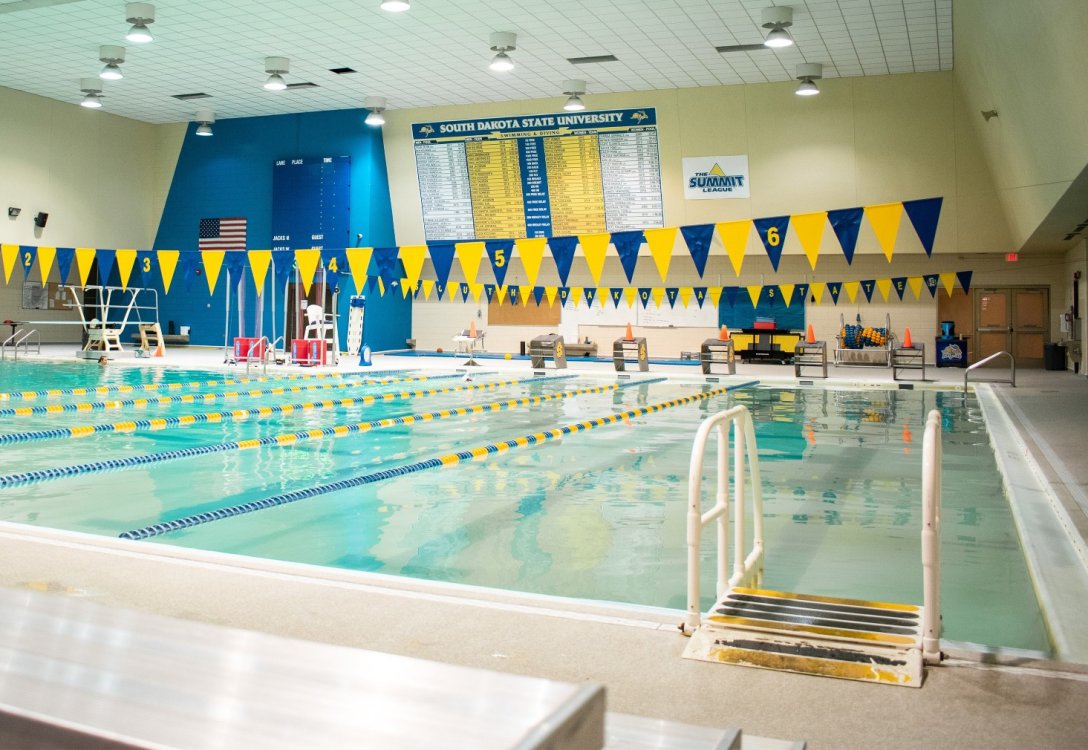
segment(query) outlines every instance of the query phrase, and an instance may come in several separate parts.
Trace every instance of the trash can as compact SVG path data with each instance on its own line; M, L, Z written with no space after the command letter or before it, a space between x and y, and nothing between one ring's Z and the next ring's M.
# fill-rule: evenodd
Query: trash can
M1053 344L1044 344L1044 368L1047 370L1058 370L1062 371L1066 370L1066 347L1063 345Z

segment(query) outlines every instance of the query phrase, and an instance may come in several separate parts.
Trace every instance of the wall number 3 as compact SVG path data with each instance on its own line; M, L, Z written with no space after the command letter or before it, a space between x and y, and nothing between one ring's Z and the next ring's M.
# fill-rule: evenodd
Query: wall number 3
M148 257L144 257L143 260L142 269L143 273L149 273L152 269L151 259Z

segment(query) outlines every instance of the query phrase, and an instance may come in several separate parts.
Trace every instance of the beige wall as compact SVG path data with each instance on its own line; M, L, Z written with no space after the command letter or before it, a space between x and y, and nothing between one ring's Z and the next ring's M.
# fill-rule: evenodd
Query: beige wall
M823 210L943 195L944 204L932 259L926 256L904 215L892 264L888 264L867 222L863 222L854 264L847 266L830 227L825 230L823 252L815 270L811 269L794 234L788 235L779 271L775 273L756 235L751 235L741 275L735 275L717 238L703 280L699 279L682 240L676 241L668 286L768 284L856 280L969 270L987 254L1000 260L1013 243L981 146L957 95L951 73L821 80L821 96L805 99L794 96L792 83L654 91L589 97L592 108L657 107L665 225L675 226ZM410 124L420 121L523 114L554 111L559 101L552 99L462 107L389 111L384 133L397 243L414 244L424 241ZM860 313L864 323L883 326L889 313L897 336L909 325L916 340L929 340L936 334L936 305L924 291L924 300L892 303L823 304L807 311L819 338L833 341L842 314L850 322ZM681 172L683 156L748 154L753 198L742 200L684 200ZM473 320L487 328L487 304L434 302L414 305L413 333L420 348L451 347L450 336ZM646 330L654 354L677 356L717 330L715 326ZM614 254L608 257L600 286L663 286L645 247L634 281L629 285ZM497 351L517 351L520 342L548 329L497 327L488 331L488 347ZM579 327L581 316L565 312L560 330L566 337L611 336L612 328ZM583 261L576 258L569 285L592 285ZM559 284L552 265L545 261L538 284ZM507 283L523 282L524 272L516 258L510 267ZM1035 275L1048 281L1054 274L1042 268ZM450 280L462 279L456 263ZM428 262L423 276L434 277ZM478 280L491 281L488 270Z
M1088 97L1085 93L1088 76L1088 57L1085 53L1085 31L1088 27L1088 4L1082 0L1050 0L1030 3L1023 0L956 0L953 6L955 29L955 79L964 101L967 119L979 138L987 160L992 167L1003 210L1009 218L1015 246L1025 242L1088 163ZM998 116L985 122L979 112L997 109Z
M184 135L185 125L152 125L0 87L0 210L0 239L3 243L43 246L77 246L149 248L153 242ZM72 313L21 309L22 273L17 267L9 285L0 284L0 319L72 319ZM70 341L79 338L75 327L39 326L44 341ZM45 229L35 229L32 217L40 211L50 214ZM23 210L17 219L8 218L6 207L17 206ZM59 280L55 269L50 280Z

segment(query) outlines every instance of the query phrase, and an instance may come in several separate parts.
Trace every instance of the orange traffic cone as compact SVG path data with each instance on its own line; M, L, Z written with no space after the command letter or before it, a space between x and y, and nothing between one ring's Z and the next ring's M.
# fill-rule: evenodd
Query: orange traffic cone
M905 328L904 343L904 348L913 348L913 345L909 326Z
M730 339L730 333L726 325L722 325L719 335L719 340L725 341Z
M160 339L152 356L155 357L165 357L164 347L163 343Z
M817 343L816 342L813 325L809 323L807 330L806 343L811 344Z
M630 341L634 340L631 323L630 325L629 321L626 326L625 340Z
M476 325L474 320L470 321L469 335L472 339L477 337L477 332Z

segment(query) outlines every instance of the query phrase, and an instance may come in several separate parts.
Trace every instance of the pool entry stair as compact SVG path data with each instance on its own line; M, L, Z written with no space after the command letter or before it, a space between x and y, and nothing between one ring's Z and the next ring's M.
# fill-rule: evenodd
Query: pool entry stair
M745 406L737 406L706 419L696 435L689 476L688 548L689 552L688 617L681 630L692 637L683 653L686 658L831 677L916 687L922 686L924 663L939 663L939 560L940 416L935 410L928 415L923 448L923 517L922 548L924 605L900 604L775 591L761 588L764 560L759 463L752 420ZM716 523L718 548L717 600L705 617L700 614L700 543L703 526ZM701 486L705 446L712 432L717 432L717 502L704 514L701 507ZM732 576L728 573L729 517L729 427L733 427L733 530L734 558ZM745 488L751 497L753 539L751 552L745 553Z

